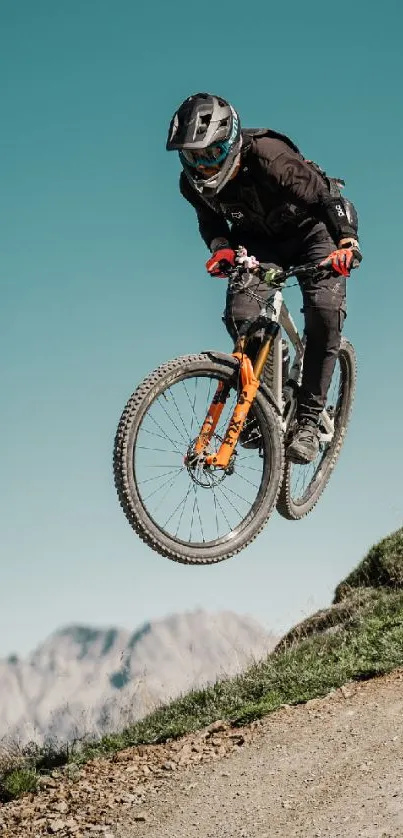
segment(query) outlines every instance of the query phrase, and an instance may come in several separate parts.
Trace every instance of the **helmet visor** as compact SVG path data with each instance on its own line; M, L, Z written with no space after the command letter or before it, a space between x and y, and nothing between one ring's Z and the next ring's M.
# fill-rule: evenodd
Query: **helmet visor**
M228 155L231 145L228 140L216 143L215 143L205 148L196 150L188 149L181 149L180 154L182 160L192 167L197 167L202 166L206 168L220 166L224 161Z

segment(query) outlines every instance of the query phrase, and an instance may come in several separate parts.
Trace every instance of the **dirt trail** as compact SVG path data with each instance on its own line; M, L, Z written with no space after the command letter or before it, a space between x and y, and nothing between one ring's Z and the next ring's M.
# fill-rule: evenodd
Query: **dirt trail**
M403 670L386 677L359 684L350 684L327 697L295 708L285 708L264 720L259 734L237 751L222 759L185 771L178 771L144 802L145 822L119 831L119 838L137 838L142 835L152 838L270 838L376 838L403 838Z
M99 758L81 767L71 765L42 778L40 792L0 806L0 838L40 838L54 833L59 838L403 838L403 669L381 678L342 687L327 696L296 707L285 707L262 720L240 729L218 722L203 730L170 743L129 748L108 758Z

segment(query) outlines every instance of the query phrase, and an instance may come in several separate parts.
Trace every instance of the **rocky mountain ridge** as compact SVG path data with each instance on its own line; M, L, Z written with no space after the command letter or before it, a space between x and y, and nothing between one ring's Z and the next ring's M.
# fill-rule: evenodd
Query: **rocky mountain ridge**
M71 625L56 631L25 660L12 656L0 662L0 736L23 742L31 740L40 742L49 737L66 740L118 730L153 710L156 706L192 689L204 686L220 677L231 676L243 670L252 660L264 657L275 646L276 638L251 618L228 612L210 613L200 610L195 612L176 615L144 624L132 633L112 627L100 629L89 626Z

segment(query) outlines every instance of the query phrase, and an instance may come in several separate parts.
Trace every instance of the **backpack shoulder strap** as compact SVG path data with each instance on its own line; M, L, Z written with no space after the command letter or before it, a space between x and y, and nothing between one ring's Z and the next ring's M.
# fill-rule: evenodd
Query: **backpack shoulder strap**
M287 135L268 128L262 128L258 129L244 129L242 133L245 143L247 149L254 137L270 137L280 140L290 147L293 151L301 156L325 181L330 191L331 197L340 197L341 193L341 189L345 186L345 181L340 178L334 178L329 176L324 169L315 162L304 157L300 150L292 140Z
M254 137L268 137L280 140L287 144L294 152L301 154L300 150L288 136L269 128L262 128L250 129L248 128L241 131L245 142L246 147Z

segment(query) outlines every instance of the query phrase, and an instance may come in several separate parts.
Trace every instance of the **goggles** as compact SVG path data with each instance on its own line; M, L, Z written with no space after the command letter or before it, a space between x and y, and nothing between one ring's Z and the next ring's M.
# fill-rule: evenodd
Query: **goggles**
M207 168L212 167L219 166L227 157L231 147L230 141L226 140L211 145L205 148L196 150L186 149L181 149L180 156L184 162L193 167L203 166Z

